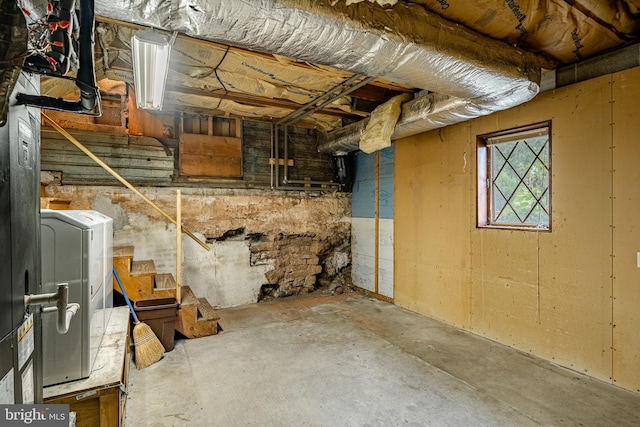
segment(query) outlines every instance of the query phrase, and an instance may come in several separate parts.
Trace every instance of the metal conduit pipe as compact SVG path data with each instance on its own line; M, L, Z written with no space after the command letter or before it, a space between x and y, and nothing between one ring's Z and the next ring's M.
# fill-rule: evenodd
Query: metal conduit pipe
M315 105L320 102L325 100L335 93L338 89L349 85L359 78L364 77L362 74L355 74L344 82L335 86L321 96L316 98L294 111L277 122L278 125L287 124L291 124L307 116L298 117L309 107L316 106L313 112L314 112L322 108L335 100L337 97L333 97L328 102L320 106ZM352 91L362 86L358 86L350 90ZM340 97L346 94L342 93L337 96ZM371 80L372 79L368 79L367 82Z
M270 165L270 177L271 189L274 189L274 166L275 162L274 155L274 126L272 121L270 124L270 159L273 159Z
M363 80L357 84L346 88L345 90L336 94L332 98L328 99L321 104L316 106L312 109L305 112L301 115L292 120L287 121L286 124L292 124L303 119L312 114L320 110L326 106L332 103L338 99L347 95L361 87L364 86L374 79L374 77L368 77ZM345 83L343 83L338 85L331 89L332 92L337 88L345 87ZM319 97L310 104L314 104L320 101L324 97ZM302 107L295 111L302 111L304 107ZM280 124L285 123L284 120L278 123Z
M308 103L276 123L276 130L278 125L284 124L284 171L283 184L294 183L299 183L308 184L310 181L293 181L288 179L288 130L287 126L305 118L328 105L341 97L345 96L365 85L375 78L367 77L356 84L352 85L356 80L366 76L360 75L355 75L346 81L335 86L323 95ZM313 181L319 185L337 185L332 181ZM315 105L315 107L305 112L305 108ZM322 104L316 105L320 100L325 100ZM345 89L340 92L336 92L340 89ZM301 115L296 113L303 113Z
M280 184L279 179L279 157L278 136L278 127L276 124L274 127L275 141L274 140L275 151L275 156L274 160L275 164L275 185L276 189L278 189Z
M284 167L283 180L283 184L288 184L288 151L288 126L286 123L284 126Z
M340 184L330 181L323 181L303 180L288 180L287 183L294 184L300 184L319 185L334 186L336 187L340 185Z

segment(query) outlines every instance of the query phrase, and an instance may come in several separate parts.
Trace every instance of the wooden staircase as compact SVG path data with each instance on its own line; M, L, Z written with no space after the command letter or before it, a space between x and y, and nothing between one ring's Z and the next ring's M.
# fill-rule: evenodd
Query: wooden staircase
M153 260L134 261L134 246L129 246L113 247L113 265L116 270L128 296L132 303L141 300L164 298L176 298L176 284L172 274L157 274ZM206 298L197 298L189 286L181 286L181 302L179 306L175 329L187 338L195 338L217 334L219 317ZM121 293L119 285L114 277L113 284L114 290Z

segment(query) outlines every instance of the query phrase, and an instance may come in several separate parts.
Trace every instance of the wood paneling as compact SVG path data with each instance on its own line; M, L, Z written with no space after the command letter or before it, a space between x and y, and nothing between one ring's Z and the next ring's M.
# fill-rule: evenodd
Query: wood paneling
M440 319L462 327L469 327L470 299L470 263L469 218L473 212L470 206L470 184L472 165L468 155L471 146L468 123L395 142L395 266L395 303L426 315Z
M289 160L294 160L294 167L288 167L289 179L295 180L309 178L315 181L328 181L333 180L333 172L331 155L316 152L317 142L315 130L289 127L288 132L290 139L288 156ZM243 177L247 186L270 186L271 175L271 167L269 161L271 154L271 140L272 134L271 125L267 122L243 120ZM284 159L282 142L284 135L281 128L279 158ZM280 178L283 174L283 167L279 166Z
M472 128L473 136L485 130L498 130L552 119L552 232L545 232L472 229L472 271L473 307L472 328L480 334L604 380L609 380L611 360L610 343L611 208L609 85L606 77L540 95L532 102L513 111L507 111L475 121ZM496 293L505 277L518 284L519 293L514 293L513 286Z
M242 143L240 138L236 138L193 134L182 134L180 138L180 171L182 175L208 177L217 177L238 178L242 176Z
M198 130L202 124L204 132L209 132L209 123L212 131L226 132L232 135L230 139L215 140L212 145L207 142L208 134L188 137L193 143L187 148L182 160L194 167L187 166L187 173L195 175L209 171L214 176L187 177L182 178L173 170L179 168L178 155L174 159L174 152L178 149L179 141L161 138L161 140L147 136L137 136L121 133L93 132L85 130L71 130L71 134L80 141L94 147L93 143L111 146L121 146L122 150L111 153L95 148L100 152L99 156L131 182L157 184L178 181L185 183L192 182L197 185L204 181L211 185L226 187L264 188L271 186L271 125L265 122L210 117L204 120L198 119ZM44 150L42 170L63 171L63 182L68 184L101 183L115 183L116 180L76 149L61 135L51 128L43 128L43 144ZM289 127L288 132L290 138L288 150L289 160L294 165L288 167L289 179L296 180L330 181L334 179L334 174L331 154L317 153L317 135L314 129ZM242 135L241 155L238 155L237 135ZM280 138L280 158L283 159L282 131ZM212 147L218 151L213 154L207 150ZM233 178L224 177L233 170ZM225 154L221 157L216 157L218 152ZM280 177L284 168L280 165ZM174 131L168 128L169 135Z
M525 105L471 121L396 142L395 215L396 303L419 312L472 330L477 333L603 380L610 381L629 389L640 390L640 314L640 272L636 259L640 246L640 228L633 223L640 208L640 171L638 167L640 118L635 102L640 94L640 69L633 69L541 94ZM475 135L552 119L552 124L552 194L553 230L548 232L476 229Z
M640 202L640 145L639 141L640 129L640 119L637 104L640 93L640 67L629 71L614 74L612 78L613 100L612 109L613 156L614 181L613 186L614 201L613 206L613 268L614 275L613 286L613 380L615 384L640 392L640 270L637 257L640 250L640 226L639 222Z
M161 146L133 145L129 144L128 135L106 134L84 131L75 131L71 134L96 155L126 179L134 183L155 183L170 182L174 171L174 160L172 150ZM41 170L62 171L62 184L111 183L117 182L113 177L56 131L44 128L41 135Z

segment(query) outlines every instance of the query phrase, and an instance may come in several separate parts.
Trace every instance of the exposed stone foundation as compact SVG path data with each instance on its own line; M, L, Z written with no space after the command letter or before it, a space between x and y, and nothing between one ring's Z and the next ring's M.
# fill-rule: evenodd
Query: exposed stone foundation
M207 243L212 250L208 252L183 234L182 283L192 287L198 296L206 296L214 306L225 307L320 290L335 292L347 291L351 288L350 267L350 198L343 194L312 195L302 192L289 193L255 190L225 190L194 188L182 188L182 211L183 225ZM70 200L70 209L94 209L114 218L114 245L133 245L135 249L134 259L154 259L158 272L174 273L175 269L175 227L128 189L108 186L61 186L54 182L46 187L46 196ZM150 199L175 219L176 209L175 188L139 188Z

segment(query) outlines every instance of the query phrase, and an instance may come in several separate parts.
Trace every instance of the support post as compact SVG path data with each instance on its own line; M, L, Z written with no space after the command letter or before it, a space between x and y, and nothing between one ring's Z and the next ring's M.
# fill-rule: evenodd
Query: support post
M180 304L181 302L181 258L182 253L181 244L181 236L182 234L180 229L182 224L181 211L181 190L178 188L177 193L176 207L177 207L176 219L178 226L176 226L176 278L175 276L176 284L176 295L177 303Z

